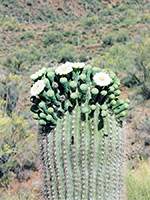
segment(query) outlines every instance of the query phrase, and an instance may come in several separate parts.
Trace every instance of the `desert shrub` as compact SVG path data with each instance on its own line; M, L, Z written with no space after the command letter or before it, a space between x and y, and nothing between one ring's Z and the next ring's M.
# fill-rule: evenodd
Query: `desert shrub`
M16 107L19 95L19 93L21 86L20 82L21 80L21 76L15 75L11 74L13 73L8 73L10 74L8 75L3 74L0 79L0 99L2 104L0 110L3 111L4 114L11 115L15 108Z
M8 185L12 178L19 178L24 166L24 160L32 160L34 156L34 151L36 150L31 149L31 144L35 138L35 136L34 135L30 133L29 128L26 122L23 118L23 116L17 116L17 114L13 113L11 117L7 116L3 116L1 112L0 121L0 132L1 136L0 139L0 147L1 145L0 152L0 186L7 186L8 188Z
M117 42L126 42L129 38L129 33L128 32L124 30L125 31L119 31L119 32L116 39Z
M58 53L58 57L59 61L63 63L67 61L74 61L75 57L75 51L74 46L70 44L68 44L64 45L64 46Z
M87 56L83 53L81 53L79 57L80 62L86 62L88 60Z
M102 40L104 45L108 45L112 46L113 45L115 40L115 36L114 33L108 33L105 35L103 35Z
M148 99L149 97L150 99L150 86L149 82L150 78L150 53L149 55L150 49L150 35L145 32L146 33L142 33L142 35L135 40L134 43L131 48L132 50L133 59L135 67L136 67L133 73L135 77L139 80L140 83L143 96Z
M98 17L96 16L91 16L93 17L82 18L81 20L81 24L82 24L86 27L88 28L89 27L95 24L97 24L98 20Z
M137 19L137 23L150 23L150 14L145 14L143 15L138 18Z
M6 18L3 23L3 30L6 31L14 31L12 30L17 31L21 30L20 29L20 26L18 20L14 18L10 19L12 18Z
M51 32L47 34L43 42L44 46L45 47L56 42L57 42L62 39L63 36L60 34L55 32Z
M146 200L150 199L150 171L149 164L144 163L142 164L141 164L140 168L136 170L128 170L126 181L127 191L127 196L129 200Z
M108 52L102 53L104 54L99 56L95 58L94 59L94 65L98 67L104 68L108 68L115 71L116 72L121 71L125 71L132 66L130 59L130 53L125 45L115 45L111 47Z
M97 40L92 38L88 38L85 42L85 44L89 45L92 44L97 44Z
M20 39L22 40L26 40L30 38L30 39L34 39L34 33L30 30L28 30L24 32L20 35Z

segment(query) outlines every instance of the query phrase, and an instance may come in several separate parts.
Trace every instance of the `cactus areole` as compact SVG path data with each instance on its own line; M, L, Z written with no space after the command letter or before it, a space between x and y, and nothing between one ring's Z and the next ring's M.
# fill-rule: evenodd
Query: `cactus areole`
M44 195L46 199L55 200L90 200L122 200L125 198L124 177L125 155L125 135L122 130L122 119L126 114L125 110L129 107L129 100L120 100L119 96L121 92L119 89L120 81L112 71L102 70L100 68L92 67L83 63L74 63L66 62L66 63L54 68L47 69L43 68L30 76L34 82L31 88L31 97L30 99L33 104L31 107L34 119L38 120L39 124L39 142L41 153L41 157L44 181Z

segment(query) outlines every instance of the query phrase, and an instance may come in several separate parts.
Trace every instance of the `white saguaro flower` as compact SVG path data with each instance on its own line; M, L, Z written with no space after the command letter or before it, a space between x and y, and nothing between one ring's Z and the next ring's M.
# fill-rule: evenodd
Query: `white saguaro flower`
M85 63L81 62L74 62L76 63L72 63L72 67L75 68L83 68L85 65Z
M59 66L58 66L56 70L55 69L56 74L63 75L67 74L71 72L73 70L71 65L70 62L66 62L66 63Z
M43 90L45 86L44 80L39 80L35 83L34 84L31 88L31 91L30 89L31 96L35 96L41 93Z
M44 67L41 69L37 72L36 72L38 76L39 77L40 77L45 73L46 69L46 67Z
M34 80L35 80L39 77L40 77L45 73L46 69L44 66L43 68L38 71L30 76L31 79Z
M29 77L33 80L36 80L38 78L38 74L36 73L33 74Z
M97 85L102 86L106 86L110 84L112 80L107 73L103 72L98 72L100 73L96 73L93 78L96 84Z

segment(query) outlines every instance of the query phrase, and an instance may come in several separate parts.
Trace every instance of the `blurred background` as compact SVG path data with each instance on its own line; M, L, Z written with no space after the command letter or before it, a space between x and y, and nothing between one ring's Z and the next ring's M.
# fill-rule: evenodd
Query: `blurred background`
M37 200L42 199L42 182L40 168L40 162L37 138L37 123L32 118L32 114L30 111L30 90L31 84L30 75L42 67L49 67L56 66L67 61L88 63L95 67L105 68L113 70L121 80L122 99L129 98L131 101L129 112L125 120L126 126L125 133L127 136L127 173L126 178L128 200L150 200L150 95L150 0L144 0L75 0L1 0L0 3L0 199L5 200Z

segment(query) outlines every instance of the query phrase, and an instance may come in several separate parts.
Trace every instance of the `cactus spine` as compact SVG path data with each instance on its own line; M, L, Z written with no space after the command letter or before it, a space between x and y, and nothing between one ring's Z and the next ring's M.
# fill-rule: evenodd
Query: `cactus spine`
M92 67L83 63L70 63L68 62L56 68L40 70L36 74L32 76L34 83L31 89L31 102L35 103L31 106L31 111L34 112L34 119L39 120L39 142L41 150L41 155L43 167L43 171L45 194L46 199L74 200L86 200L90 199L97 200L124 200L124 176L125 154L124 150L125 140L125 136L122 130L122 123L121 118L126 115L125 110L128 108L129 100L119 100L120 91L119 88L120 82L114 73L104 70L103 71L98 68Z

